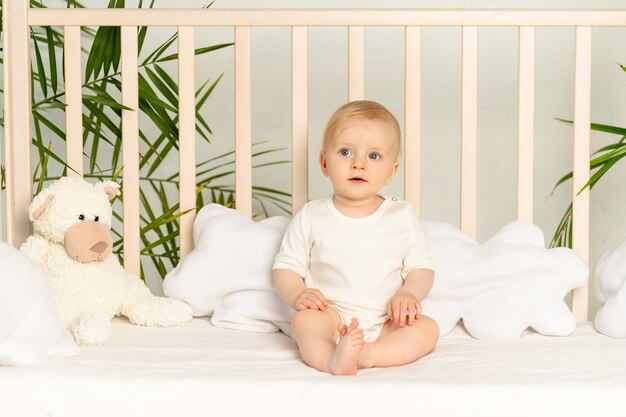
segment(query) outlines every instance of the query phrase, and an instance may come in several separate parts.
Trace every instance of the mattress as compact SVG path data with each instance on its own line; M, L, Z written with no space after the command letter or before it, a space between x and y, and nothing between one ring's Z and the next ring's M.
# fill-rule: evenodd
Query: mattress
M165 329L133 326L123 319L114 319L112 337L104 347L82 347L79 356L49 361L46 365L25 367L0 367L0 417L60 416L117 416L289 416L381 416L397 412L434 416L614 416L626 414L623 399L626 392L626 340L609 338L594 331L590 323L581 322L571 337L545 337L529 331L518 339L478 340L471 338L460 325L442 339L433 353L412 364L400 367L363 370L355 377L335 377L315 371L302 363L293 340L281 333L253 333L216 328L205 318L196 318L187 326Z

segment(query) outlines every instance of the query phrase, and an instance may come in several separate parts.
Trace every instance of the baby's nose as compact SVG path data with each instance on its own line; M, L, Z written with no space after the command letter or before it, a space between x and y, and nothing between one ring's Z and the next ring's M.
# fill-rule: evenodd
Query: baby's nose
M365 162L363 158L357 156L357 157L354 158L352 162L352 167L355 168L361 168L365 167Z

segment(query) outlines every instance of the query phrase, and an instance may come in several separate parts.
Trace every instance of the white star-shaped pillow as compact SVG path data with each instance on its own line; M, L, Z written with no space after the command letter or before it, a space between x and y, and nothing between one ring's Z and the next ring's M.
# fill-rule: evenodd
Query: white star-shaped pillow
M529 326L542 335L567 336L576 328L575 319L563 299L569 291L584 284L588 276L588 267L572 250L565 248L546 249L541 228L526 222L516 221L507 225L482 245L453 226L445 223L421 222L436 266L435 283L430 293L423 302L423 314L429 315L439 324L442 335L448 333L460 319L470 334L476 338L518 337Z
M216 204L209 204L201 209L196 218L193 231L194 249L165 278L163 288L165 295L185 301L192 307L195 316L211 315L211 323L218 327L259 332L289 331L292 311L279 297L274 288L272 268L274 256L278 252L284 231L289 222L288 217L276 216L256 222L235 210Z

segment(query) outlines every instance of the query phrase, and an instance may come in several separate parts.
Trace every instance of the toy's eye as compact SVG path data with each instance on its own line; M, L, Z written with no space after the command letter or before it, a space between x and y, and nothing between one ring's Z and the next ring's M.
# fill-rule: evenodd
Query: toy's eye
M84 221L85 219L85 215L81 214L78 216L78 218L80 221Z
M99 216L95 216L94 219L95 222L98 222L99 220Z

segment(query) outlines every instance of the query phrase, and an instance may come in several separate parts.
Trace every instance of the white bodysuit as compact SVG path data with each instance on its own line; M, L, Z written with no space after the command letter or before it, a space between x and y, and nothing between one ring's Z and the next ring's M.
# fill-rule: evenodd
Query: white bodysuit
M304 278L306 287L319 289L347 325L353 316L358 319L367 341L377 340L384 323L388 320L387 311L388 303L410 271L419 268L434 269L421 228L410 204L397 199L385 199L377 211L367 217L359 218L347 217L337 210L332 201L332 195L322 199L309 202L295 216L286 231L279 252L276 256L273 269L290 269Z

